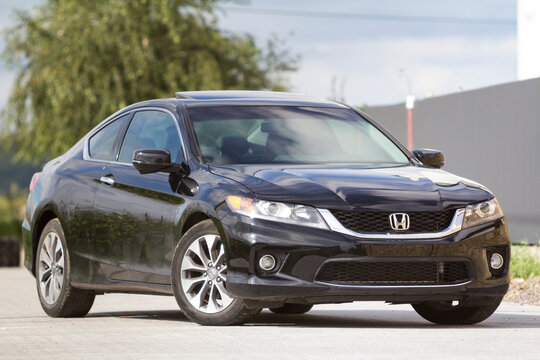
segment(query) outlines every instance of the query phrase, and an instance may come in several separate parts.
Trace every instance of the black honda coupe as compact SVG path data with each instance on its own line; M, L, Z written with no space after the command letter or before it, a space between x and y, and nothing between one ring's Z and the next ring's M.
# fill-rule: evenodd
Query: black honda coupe
M97 294L120 292L174 295L185 316L198 323L208 325L243 324L265 307L277 313L296 314L308 312L314 304L377 300L393 303L409 303L425 319L440 324L473 324L487 319L498 307L509 286L510 243L504 215L494 195L482 185L440 170L445 161L441 152L425 149L410 152L370 117L343 104L284 93L238 91L177 92L176 98L146 101L123 108L100 123L65 154L49 162L32 178L23 229L25 264L36 278L38 295L44 311L52 317L84 316L90 309Z

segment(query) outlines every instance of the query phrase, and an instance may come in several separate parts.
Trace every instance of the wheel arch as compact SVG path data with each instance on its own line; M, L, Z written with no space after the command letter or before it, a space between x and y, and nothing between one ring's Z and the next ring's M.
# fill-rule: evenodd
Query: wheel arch
M42 233L47 223L56 218L59 218L55 211L50 207L46 207L40 214L36 219L33 227L32 238L32 274L36 274L35 270L35 266L37 253L37 247Z
M177 244L187 231L196 225L203 221L207 220L211 220L217 228L219 233L223 240L225 240L224 244L227 251L229 246L228 242L228 238L222 225L217 214L209 209L198 207L193 207L189 213L185 213L184 216L185 220L179 223L176 234L177 236L176 240Z
M206 220L212 219L209 215L201 211L197 211L192 213L186 218L182 226L181 235L182 237L187 231L198 223L203 221Z

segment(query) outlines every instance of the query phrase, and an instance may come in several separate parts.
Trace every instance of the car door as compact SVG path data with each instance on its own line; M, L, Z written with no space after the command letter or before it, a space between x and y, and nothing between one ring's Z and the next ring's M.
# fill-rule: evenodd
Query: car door
M170 284L170 258L172 254L167 253L174 242L173 233L174 209L185 200L176 193L176 189L169 180L169 174L163 173L140 174L131 164L133 154L136 150L153 148L170 150L172 162L181 162L182 152L178 125L173 115L167 111L154 109L148 109L135 112L124 137L116 162L107 163L106 169L96 192L94 208L97 215L94 227L94 239L97 256L100 260L100 267L109 280L142 282L147 283Z
M69 234L69 242L70 252L73 259L71 263L72 269L72 281L80 283L91 283L96 275L95 250L92 231L96 215L93 207L95 194L101 177L105 171L107 163L115 159L125 131L131 117L130 113L124 113L111 120L99 128L85 140L82 159L75 159L71 162L69 167L63 170L66 175L58 186L65 195L65 204L68 210L64 224L66 234Z

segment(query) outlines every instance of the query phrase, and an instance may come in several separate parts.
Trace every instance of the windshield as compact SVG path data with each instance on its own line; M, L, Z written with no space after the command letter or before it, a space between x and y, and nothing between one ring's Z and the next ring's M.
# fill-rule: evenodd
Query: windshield
M352 110L331 108L286 106L218 106L188 108L188 112L193 125L204 162L212 164L265 164L278 163L377 164L400 165L409 163L407 156L388 138L374 126Z

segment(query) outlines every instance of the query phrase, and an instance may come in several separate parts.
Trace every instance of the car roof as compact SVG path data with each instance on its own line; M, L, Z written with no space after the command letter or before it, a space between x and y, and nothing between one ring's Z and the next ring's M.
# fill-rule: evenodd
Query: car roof
M188 91L176 93L176 99L181 100L187 107L197 106L220 105L293 105L313 106L336 107L346 107L343 105L333 101L321 99L299 94L283 92L261 91L220 90L218 91Z
M147 100L139 102L129 105L113 114L108 119L114 117L119 113L132 110L143 107L150 107L155 106L168 108L173 111L176 104L180 103L187 107L231 106L237 105L280 106L300 106L319 107L348 108L343 104L328 100L320 99L299 94L282 92L260 91L248 91L225 90L221 91L196 91L176 92L176 98L167 98Z
M174 112L177 104L180 103L187 107L231 106L251 105L264 106L268 105L273 106L298 106L344 108L350 108L347 106L337 102L307 96L299 94L283 92L238 90L217 90L215 91L194 91L176 92L176 98L166 98L147 100L131 104L117 111L109 116L93 128L87 135L92 134L106 123L121 114L142 108L154 107L167 109Z

